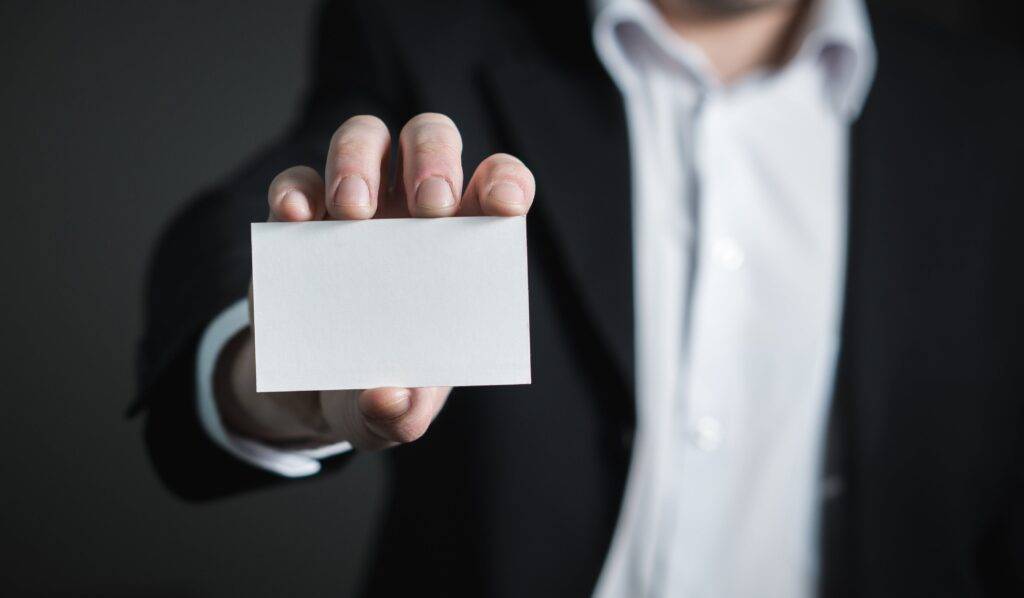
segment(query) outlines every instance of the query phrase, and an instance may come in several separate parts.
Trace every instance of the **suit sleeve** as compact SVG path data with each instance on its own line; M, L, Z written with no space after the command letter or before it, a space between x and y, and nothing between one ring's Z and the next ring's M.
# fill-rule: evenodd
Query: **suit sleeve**
M246 294L251 271L249 224L267 219L266 188L274 175L293 165L309 165L322 170L330 137L339 123L356 114L376 114L394 127L396 117L408 114L400 64L388 39L389 31L371 2L330 2L322 8L313 60L312 83L300 117L283 139L266 149L222 183L193 199L168 225L159 239L150 261L145 290L145 324L137 355L137 394L128 414L145 416L145 443L158 476L173 493L190 500L207 499L282 482L282 478L237 460L216 446L201 428L196 409L196 350L202 332L215 317ZM347 455L324 462L324 470L337 468L348 459Z

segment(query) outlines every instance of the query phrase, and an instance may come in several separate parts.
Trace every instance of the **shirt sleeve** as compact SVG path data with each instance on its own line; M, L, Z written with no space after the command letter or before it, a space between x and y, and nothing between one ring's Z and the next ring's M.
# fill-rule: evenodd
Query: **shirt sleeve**
M250 325L247 300L243 298L233 304L218 315L205 329L200 340L196 360L196 395L199 420L204 431L218 446L235 457L251 465L285 477L301 477L317 474L320 470L319 460L350 451L352 447L348 442L335 443L312 449L286 450L257 441L227 430L224 426L215 400L213 378L217 358L227 343L238 333Z

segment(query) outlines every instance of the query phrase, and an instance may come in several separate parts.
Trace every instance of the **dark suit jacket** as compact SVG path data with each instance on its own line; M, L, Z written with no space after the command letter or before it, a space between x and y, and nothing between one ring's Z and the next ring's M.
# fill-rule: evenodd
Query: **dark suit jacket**
M506 151L522 157L535 173L539 192L529 222L533 382L532 386L458 389L428 434L416 443L386 452L394 483L367 591L372 595L581 596L590 592L602 566L620 505L632 446L634 386L629 160L622 100L594 56L585 2L366 1L330 3L323 15L310 95L292 132L221 185L194 201L168 228L155 252L148 289L146 334L140 348L138 410L146 412L146 441L157 471L173 493L202 500L285 481L239 462L213 446L198 427L192 399L197 335L219 311L245 294L250 271L249 222L266 219L265 189L274 174L291 165L323 165L329 135L349 115L378 114L396 131L407 118L424 110L448 113L461 128L467 170L494 151ZM889 16L871 15L880 58L876 82L853 132L844 328L828 438L827 473L843 481L822 507L822 594L830 596L1024 595L1024 459L1018 278L1024 145L1022 70L1011 54ZM350 456L331 460L326 468L340 470Z

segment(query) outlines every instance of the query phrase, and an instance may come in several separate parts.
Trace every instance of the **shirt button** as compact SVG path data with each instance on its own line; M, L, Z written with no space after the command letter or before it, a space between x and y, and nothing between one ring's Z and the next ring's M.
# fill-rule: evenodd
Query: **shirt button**
M722 439L722 427L719 421L712 417L701 417L693 424L692 431L692 442L699 450L710 452L715 450L721 445Z
M740 246L734 239L728 237L724 237L715 241L712 250L713 259L720 265L726 269L734 271L740 269L743 265L745 261L745 255L743 250Z

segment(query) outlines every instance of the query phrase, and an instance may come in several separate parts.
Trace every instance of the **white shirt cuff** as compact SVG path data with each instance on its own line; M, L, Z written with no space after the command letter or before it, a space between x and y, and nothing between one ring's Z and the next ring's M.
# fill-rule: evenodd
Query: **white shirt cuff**
M294 450L283 450L229 431L224 427L214 396L214 372L218 357L225 346L234 336L250 325L247 299L243 298L220 313L205 329L199 343L196 365L196 392L199 421L206 434L220 447L242 461L270 472L287 477L302 477L318 473L321 467L319 460L349 451L352 447L347 441L310 449Z

